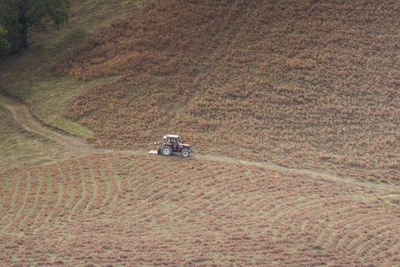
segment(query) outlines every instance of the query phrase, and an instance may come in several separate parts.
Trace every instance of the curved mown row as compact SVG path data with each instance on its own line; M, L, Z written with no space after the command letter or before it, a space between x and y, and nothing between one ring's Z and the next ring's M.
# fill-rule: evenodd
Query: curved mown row
M90 157L68 160L51 165L22 170L14 170L2 175L0 197L0 249L3 253L0 264L56 264L123 263L175 265L181 263L200 265L219 264L261 265L268 264L301 265L347 264L374 265L382 264L397 265L400 259L400 208L395 202L383 201L386 192L303 176L268 170L262 167L195 159L183 160L177 157L172 158L113 155L98 155Z

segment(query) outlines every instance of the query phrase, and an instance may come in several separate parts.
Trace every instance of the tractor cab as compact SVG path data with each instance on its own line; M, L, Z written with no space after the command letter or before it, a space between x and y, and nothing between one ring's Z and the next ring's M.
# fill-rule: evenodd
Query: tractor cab
M167 135L163 137L164 141L164 142L158 149L158 154L161 154L165 156L169 156L173 154L174 153L182 153L180 154L184 157L188 157L189 156L191 152L191 148L189 144L182 144L179 139L179 135Z
M164 144L171 144L175 151L177 149L179 142L180 144L179 140L179 136L177 135L167 135L163 137L164 141Z

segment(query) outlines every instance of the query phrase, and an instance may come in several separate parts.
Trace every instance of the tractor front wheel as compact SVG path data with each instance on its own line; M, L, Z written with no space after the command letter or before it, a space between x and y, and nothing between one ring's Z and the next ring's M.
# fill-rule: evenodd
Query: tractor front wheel
M172 153L172 148L168 146L163 146L161 149L161 154L165 156L170 156Z
M190 154L189 150L185 149L182 151L182 156L186 158L186 156L187 158Z

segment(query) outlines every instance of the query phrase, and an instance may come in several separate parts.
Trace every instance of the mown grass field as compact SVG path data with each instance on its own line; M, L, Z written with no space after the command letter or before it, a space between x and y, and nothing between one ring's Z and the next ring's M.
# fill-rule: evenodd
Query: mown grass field
M41 136L25 130L13 119L9 110L0 105L0 152L0 170L7 170L5 169L20 167L25 165L40 164L46 162L52 161L53 158L61 148L56 143L46 139ZM46 147L46 149L42 148Z
M126 265L248 265L333 266L355 264L360 266L385 264L393 266L400 263L400 212L398 188L386 189L344 184L322 178L317 180L305 175L297 175L253 165L222 162L207 159L155 158L151 156L135 156L127 154L106 154L63 161L50 165L9 171L3 174L1 181L0 222L0 248L2 252L1 263L7 265Z
M272 1L176 1L72 0L71 21L59 31L32 31L31 49L0 63L0 92L16 97L28 107L34 117L21 104L0 96L0 266L150 266L154 265L189 266L400 266L400 185L399 78L400 5L396 0ZM165 133L177 133L194 146L191 158L151 156L146 153ZM77 137L87 137L98 149Z
M362 179L399 184L400 140L399 126L400 121L399 64L399 1L385 1L358 0L349 2L342 0L325 2L305 0L293 2L285 0L273 1L205 1L185 2L179 1L154 1L125 19L117 21L100 31L77 49L66 55L55 67L56 73L88 80L120 74L118 79L96 86L74 98L65 115L94 130L98 145L120 147L141 145L144 140L158 140L161 132L177 132L198 145L231 147L235 150L246 149L259 154L259 159L285 157L288 164L301 161L300 166L312 164Z

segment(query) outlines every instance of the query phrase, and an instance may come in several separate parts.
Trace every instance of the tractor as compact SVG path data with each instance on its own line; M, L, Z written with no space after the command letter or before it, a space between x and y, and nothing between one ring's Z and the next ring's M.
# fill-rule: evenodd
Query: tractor
M160 154L165 156L169 156L173 154L174 153L179 153L185 158L189 156L192 151L191 150L191 145L187 144L180 143L179 136L177 135L167 135L163 137L164 141L164 143L160 145L157 151L157 154Z

